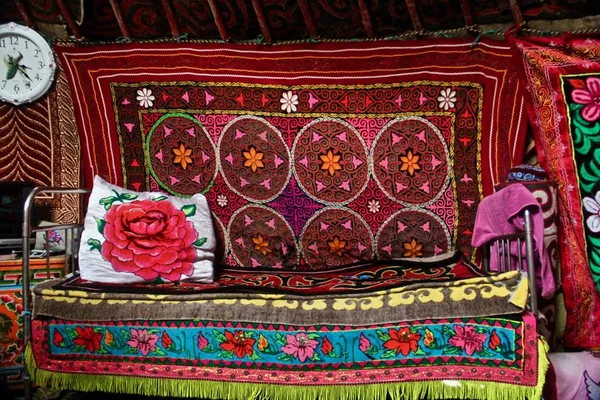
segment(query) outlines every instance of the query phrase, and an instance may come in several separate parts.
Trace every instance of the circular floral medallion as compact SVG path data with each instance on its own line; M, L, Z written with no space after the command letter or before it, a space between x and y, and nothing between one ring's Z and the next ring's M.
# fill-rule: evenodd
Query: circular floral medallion
M440 217L428 210L403 209L395 213L387 219L378 231L376 239L377 244L376 249L378 259L430 257L450 250L450 232Z
M182 196L191 196L197 193L202 193L208 189L216 176L217 172L216 149L204 127L195 119L189 115L181 113L172 113L164 115L155 122L145 139L145 155L150 172L161 188L175 195Z
M217 245L215 251L215 264L219 265L223 263L229 251L229 244L227 240L227 236L226 229L223 223L219 217L213 212L211 214L216 236L217 241Z
M366 146L362 138L356 129L344 121L333 119L317 119L308 124L300 131L295 140L292 152L294 157L294 173L300 186L309 196L317 201L327 204L345 204L353 200L364 190L369 178L369 170Z
M332 206L319 211L306 223L300 238L300 245L304 259L312 268L317 269L354 263L373 259L373 235L366 222L360 215L353 211Z
M251 268L294 268L298 263L299 258L295 237L291 228L282 216L272 209L261 205L248 205L236 211L232 216L228 225L229 243L232 254L239 266Z
M431 122L419 117L406 117L390 121L378 134L373 143L371 162L375 179L382 190L391 198L404 205L416 205L425 206L434 203L441 195L449 183L451 169L448 148L441 133Z
M219 140L219 163L224 178L228 186L235 192L247 200L255 202L266 203L279 195L288 183L291 174L290 159L290 153L279 131L264 119L251 116L243 116L233 120L225 126Z

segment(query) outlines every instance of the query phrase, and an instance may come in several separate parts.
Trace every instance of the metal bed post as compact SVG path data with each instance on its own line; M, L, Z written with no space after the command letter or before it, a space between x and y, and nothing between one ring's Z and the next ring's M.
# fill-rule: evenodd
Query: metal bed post
M534 260L533 225L530 210L526 209L524 212L524 224L526 249L527 272L529 279L530 303L531 311L537 319L538 312L537 297L537 291L535 277L535 265Z
M23 326L23 339L24 351L30 339L32 315L31 310L30 271L30 255L31 235L33 232L46 231L59 227L66 230L69 229L81 228L79 223L71 224L60 224L49 226L42 228L33 228L31 219L34 202L36 197L41 193L70 194L81 195L91 193L90 189L47 187L36 187L31 192L26 199L24 205L22 232L22 287L23 309L21 314ZM24 369L23 376L25 386L24 393L26 400L32 399L32 384L30 374L24 357L23 365ZM47 265L47 278L50 279L49 271ZM49 259L49 251L46 255L48 265ZM82 218L80 212L79 221Z

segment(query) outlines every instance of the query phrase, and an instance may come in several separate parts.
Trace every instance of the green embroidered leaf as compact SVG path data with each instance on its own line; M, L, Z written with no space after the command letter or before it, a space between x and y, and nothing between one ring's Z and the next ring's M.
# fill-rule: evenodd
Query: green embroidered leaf
M165 196L160 196L155 198L154 197L153 201L161 201L169 199Z
M130 347L125 350L125 354L137 354L138 352L137 348Z
M386 341L390 340L390 336L386 333L380 330L377 330L376 332L378 336L381 341Z
M213 330L213 334L216 340L220 343L225 342L227 341L224 335L225 334L223 334L217 330Z
M65 329L69 337L73 338L77 336L76 330L73 327L67 326Z
M125 338L123 339L129 340L130 338L130 332L124 329L120 329L121 335Z
M74 346L72 350L74 352L87 352L86 348L83 346Z
M247 331L244 333L246 337L251 338L256 337L256 333L253 331Z
M263 358L261 357L256 353L258 352L253 352L252 355L249 356L250 359L254 361L261 359Z
M396 358L396 352L393 350L386 350L381 356L381 358Z
M320 335L315 333L311 333L307 335L308 338L312 340L315 340L320 338Z
M442 332L444 336L451 337L455 336L456 333L451 328L446 325L444 325L442 329Z
M110 197L105 197L99 200L99 204L103 206L106 210L110 209L110 208L114 202L119 200L119 198L114 196L108 196Z
M16 305L13 303L8 303L7 302L6 307L9 311L14 312L16 311Z
M482 351L476 353L482 357L488 358L492 358L495 357L495 353L491 351L487 347L483 347L482 350Z
M99 233L103 235L104 230L106 223L107 222L103 219L96 217L94 217L95 220L97 224L97 228Z
M193 246L197 247L201 247L203 245L207 242L207 239L208 238L204 237L196 240L193 244Z
M196 212L196 206L194 205L186 205L181 208L181 212L182 210L186 216L191 217L189 216L194 216Z
M318 353L315 352L312 358L310 359L313 361L321 361L321 359L318 354Z
M429 353L424 352L419 346L416 351L413 352L413 354L418 355L426 355Z
M477 326L475 329L475 332L479 334L487 334L489 331L490 330L486 328L481 326Z
M138 196L138 195L131 193L123 193L119 196L121 201L124 200L130 200L128 201L134 200L139 197Z
M462 351L460 348L453 346L446 348L443 352L444 355L457 355L461 353Z
M97 353L102 354L108 354L108 351L102 347L97 351Z
M99 240L95 239L88 239L87 243L90 247L90 251L93 250L101 251L101 244Z
M216 356L219 358L229 359L233 359L233 351L222 351Z
M156 351L152 352L158 356L165 356L167 353L160 348L158 347L157 346L155 350Z
M285 353L281 353L277 358L277 360L284 361L284 362L288 362L293 361L293 356Z
M276 338L277 342L281 345L286 345L287 343L287 342L284 336L278 332L276 334Z

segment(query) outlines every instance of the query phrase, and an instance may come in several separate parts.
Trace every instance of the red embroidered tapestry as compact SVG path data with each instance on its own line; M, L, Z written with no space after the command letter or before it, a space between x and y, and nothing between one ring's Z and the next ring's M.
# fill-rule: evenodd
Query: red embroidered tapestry
M567 346L582 348L600 348L600 299L597 290L600 286L600 41L589 39L548 39L541 38L534 40L515 40L516 48L522 57L523 71L531 101L528 106L540 163L547 171L552 180L558 184L561 247L560 251L562 283L567 314L567 322L564 340Z
M432 256L456 248L469 252L473 223L479 200L504 178L512 165L521 161L525 126L520 119L524 106L521 89L511 67L510 47L504 42L439 41L285 45L277 46L209 44L131 44L78 47L57 44L56 51L71 84L82 141L86 185L91 186L93 174L135 190L160 190L184 197L201 191L208 197L222 245L221 257L226 265L255 268L320 268L383 258Z

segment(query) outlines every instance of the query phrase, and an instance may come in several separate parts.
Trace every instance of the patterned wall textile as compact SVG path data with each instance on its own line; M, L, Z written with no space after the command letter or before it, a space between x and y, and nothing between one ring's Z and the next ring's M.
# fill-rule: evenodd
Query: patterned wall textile
M2 260L0 264L0 375L5 375L11 386L22 382L23 362L22 358L23 350L23 339L22 324L20 314L22 310L22 273L20 260ZM32 283L38 283L51 278L61 278L64 274L64 258L52 258L49 267L49 275L46 269L46 260L32 260L32 267L33 272Z
M73 112L73 104L64 74L60 72L57 77L57 82L48 96L33 104L18 107L5 103L0 103L0 180L31 181L40 186L76 187L80 185L80 159L79 138L77 134ZM44 210L38 209L42 218L60 222L73 221L79 209L77 200L73 197L48 195L39 197L43 199L39 204L45 206Z
M561 248L562 285L567 309L567 329L565 333L565 345L586 348L600 348L600 297L597 289L600 285L600 68L600 41L589 39L564 39L515 40L516 47L523 59L524 75L532 99L528 104L528 110L532 123L540 161L552 180L558 183Z
M472 227L478 202L522 155L524 125L520 118L524 105L517 77L512 72L510 47L501 42L433 41L410 43L392 41L383 43L323 44L294 46L133 44L85 47L55 46L78 105L77 120L82 139L86 185L91 185L93 174L135 190L159 190L183 196L205 191L221 238L223 259L229 266L316 269L378 258L431 256L456 248L470 252Z

